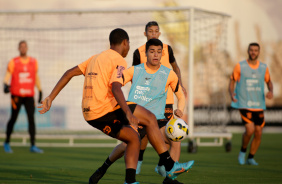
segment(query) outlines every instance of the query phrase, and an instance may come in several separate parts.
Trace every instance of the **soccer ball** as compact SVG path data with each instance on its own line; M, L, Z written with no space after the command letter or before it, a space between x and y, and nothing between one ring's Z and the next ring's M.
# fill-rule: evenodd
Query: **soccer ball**
M166 125L165 132L167 137L172 141L178 142L181 141L187 137L189 132L188 127L188 126L185 121L179 118L177 119L173 119L169 121Z

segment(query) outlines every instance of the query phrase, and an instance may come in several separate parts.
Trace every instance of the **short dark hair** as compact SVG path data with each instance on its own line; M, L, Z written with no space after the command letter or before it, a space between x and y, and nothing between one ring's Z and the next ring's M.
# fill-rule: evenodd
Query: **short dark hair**
M146 53L151 45L157 46L161 46L163 49L163 43L158 39L151 39L147 41L146 44Z
M158 26L159 27L158 23L155 21L151 21L147 23L145 27L145 32L147 32L147 29L152 26Z
M257 46L260 50L260 45L258 43L254 42L252 43L250 43L248 47L248 52L250 48L252 46Z
M122 43L122 41L126 39L129 40L129 37L126 31L120 28L117 28L112 31L111 32L109 36L110 45L118 45Z
M21 40L18 45L20 48L20 45L24 43L26 44L28 43L24 40Z

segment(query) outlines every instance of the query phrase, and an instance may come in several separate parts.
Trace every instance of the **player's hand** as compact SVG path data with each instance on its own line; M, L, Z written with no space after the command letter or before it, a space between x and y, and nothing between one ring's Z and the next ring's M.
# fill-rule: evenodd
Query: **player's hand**
M185 98L187 98L187 93L186 89L182 86L181 85L182 89L182 90L184 94Z
M234 93L231 94L231 99L233 102L237 102L238 101L235 97L236 94Z
M176 116L180 118L183 116L183 112L181 110L177 109L174 111L175 116Z
M39 91L38 98L38 102L40 105L42 98L42 91Z
M4 84L4 93L9 93L10 91L10 86L5 83Z
M47 112L51 108L52 102L51 98L49 96L47 97L42 101L40 106L36 107L39 108L43 108L37 112L40 112L40 114L43 114Z
M131 111L127 113L126 112L126 116L131 126L132 126L137 130L138 129L139 119L134 116L131 112Z
M268 93L267 91L266 98L271 99L273 98L273 92L269 91Z

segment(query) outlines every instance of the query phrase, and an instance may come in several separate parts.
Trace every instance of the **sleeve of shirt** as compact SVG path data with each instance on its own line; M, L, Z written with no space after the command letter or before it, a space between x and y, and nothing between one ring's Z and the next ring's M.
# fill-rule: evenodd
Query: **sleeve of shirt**
M37 74L38 70L38 62L35 58L35 71Z
M14 70L14 60L12 60L14 59L10 60L8 64L7 71L11 73L12 74Z
M122 84L123 86L124 82L123 73L126 68L127 68L127 64L125 60L123 58L119 58L116 63L118 64L115 66L113 67L115 67L110 80L109 83L110 84L112 84L114 82L118 82Z
M171 63L175 62L175 59L174 54L172 48L168 45L169 61Z
M233 70L233 72L231 76L230 77L231 79L235 81L239 81L240 79L240 65L241 64L237 63Z
M265 81L267 84L270 80L270 75L268 67L266 68L265 77Z
M78 65L79 68L83 74L84 76L89 62L96 56L94 55L90 57L90 58Z
M133 66L137 65L141 63L140 58L140 54L138 49L137 48L133 54L133 61L132 66Z
M127 69L123 72L123 85L124 85L130 81L132 81L134 73L134 66L131 67Z
M179 79L178 78L176 74L173 70L171 70L168 77L167 81L167 85L165 86L169 86L170 85L173 91L176 92L180 89Z

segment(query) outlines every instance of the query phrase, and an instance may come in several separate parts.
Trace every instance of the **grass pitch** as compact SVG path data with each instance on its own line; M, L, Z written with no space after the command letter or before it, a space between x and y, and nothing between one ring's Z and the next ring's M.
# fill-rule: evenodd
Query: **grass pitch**
M263 134L262 143L255 157L260 166L238 165L237 158L240 147L241 139L241 134L234 134L232 140L232 152L226 153L223 147L199 147L196 154L187 153L187 147L182 147L181 157L180 162L191 160L195 160L195 164L190 171L179 176L178 180L184 183L212 183L216 184L221 183L232 183L236 184L240 183L282 183L282 134ZM29 152L29 147L12 147L14 154L8 154L4 153L3 148L0 152L0 184L16 183L29 184L54 183L52 184L65 183L82 184L88 183L88 178L103 162L111 152L113 148L44 148L45 154L33 154ZM154 172L154 168L158 161L158 157L156 153L152 148L148 148L145 153L141 174L137 176L137 180L142 184L158 184L162 183L163 178ZM124 160L120 159L108 169L107 173L99 183L102 184L115 184L124 182L125 174L125 169Z

